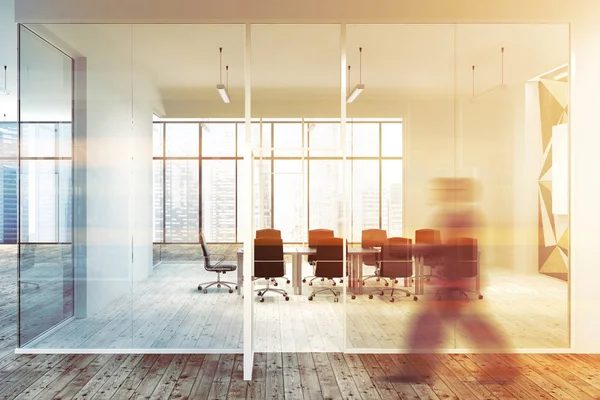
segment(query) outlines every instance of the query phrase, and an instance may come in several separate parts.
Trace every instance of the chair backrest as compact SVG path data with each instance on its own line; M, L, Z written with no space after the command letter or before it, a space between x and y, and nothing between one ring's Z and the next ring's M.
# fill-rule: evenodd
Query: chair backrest
M362 231L361 243L361 247L368 248L381 247L387 238L387 233L385 230L377 229L366 229ZM379 254L365 254L362 259L364 264L367 265L375 266L379 259Z
M261 229L256 231L256 238L276 238L281 239L281 231L276 229Z
M342 238L332 237L320 239L317 245L315 277L336 278L343 278L343 263L344 241Z
M415 243L420 244L440 244L441 240L440 231L436 229L424 228L426 229L420 229L415 231Z
M384 243L380 255L380 276L391 278L400 278L411 277L413 274L413 262L412 239L400 237L393 237L387 239Z
M329 229L316 229L312 230L309 230L308 235L308 246L312 248L316 248L317 245L319 240L323 238L334 237L334 231Z
M445 252L444 274L449 278L469 278L477 276L478 251L478 244L477 239L461 237L459 238L452 238L446 243Z
M201 231L200 236L200 242L204 260L204 268L209 271L212 270L212 266L210 260L210 255L205 239L204 235Z
M415 231L415 244L426 245L433 245L427 251L424 255L423 264L431 266L435 266L441 262L442 254L440 253L441 237L439 229L424 228Z
M362 231L361 246L364 248L381 247L387 238L387 231L380 229L366 229Z
M264 237L254 239L254 277L259 278L268 278L283 277L285 274L285 264L283 250L283 244L282 239L270 237Z

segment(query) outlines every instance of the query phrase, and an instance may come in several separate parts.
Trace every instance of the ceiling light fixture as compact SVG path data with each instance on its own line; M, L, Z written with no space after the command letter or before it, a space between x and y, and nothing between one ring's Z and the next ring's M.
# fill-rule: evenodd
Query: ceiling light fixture
M563 72L559 74L558 74L553 78L556 80L560 80L567 77L568 75L568 71L564 71L566 72Z
M359 47L359 84L357 84L347 96L347 103L350 103L354 101L363 90L364 90L365 86L362 82L362 47ZM350 80L350 66L348 66L349 73L348 74L348 86L349 88Z
M0 89L0 94L9 95L10 95L10 91L7 88L7 67L5 64L4 69L4 88L2 89Z
M228 103L231 101L228 93L227 86L222 84L222 47L219 48L220 54L220 62L219 66L220 82L217 86L217 89L223 101L223 102ZM226 66L227 83L228 85L228 66Z
M201 122L200 125L202 129L202 131L205 131L210 133L211 131L209 127L205 122Z

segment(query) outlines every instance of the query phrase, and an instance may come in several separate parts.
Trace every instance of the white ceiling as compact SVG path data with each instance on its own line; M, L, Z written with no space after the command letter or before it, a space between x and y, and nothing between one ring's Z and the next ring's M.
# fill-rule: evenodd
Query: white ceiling
M347 25L347 63L352 66L351 86L359 82L359 47L363 47L362 60L362 81L367 87L364 96L402 97L425 94L472 93L472 65L476 66L475 93L483 92L501 83L501 50L504 46L504 84L517 85L569 61L568 25ZM243 96L244 76L244 26L240 25L156 25L46 25L49 29L83 54L100 52L108 59L124 59L133 64L133 71L146 76L166 100L179 98L216 99L214 87L219 81L219 47L223 47L223 65L230 65L229 86L231 91ZM254 100L262 95L274 98L295 94L305 98L316 95L320 97L339 96L340 78L340 29L338 25L252 25L251 81Z

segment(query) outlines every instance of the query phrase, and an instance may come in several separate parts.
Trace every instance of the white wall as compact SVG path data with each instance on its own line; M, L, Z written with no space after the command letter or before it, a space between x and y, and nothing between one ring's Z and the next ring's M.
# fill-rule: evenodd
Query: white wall
M571 271L570 275L571 283L571 334L573 350L580 352L600 352L600 341L597 336L600 331L600 312L597 305L600 304L600 292L597 285L600 280L598 233L600 214L600 182L597 178L598 164L598 150L600 146L600 130L598 122L598 104L597 99L600 92L600 77L597 73L600 69L600 30L596 15L591 19L571 26L571 57L570 128L571 140L570 144L571 186L570 208L571 216Z

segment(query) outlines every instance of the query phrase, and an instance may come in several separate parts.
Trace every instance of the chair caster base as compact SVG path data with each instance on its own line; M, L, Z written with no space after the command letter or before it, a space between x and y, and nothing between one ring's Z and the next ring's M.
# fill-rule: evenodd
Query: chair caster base
M356 295L352 295L351 298L352 299L356 299Z
M479 300L483 299L483 295L481 293L478 297L478 299L481 299Z
M263 302L264 302L264 298L262 298L258 301Z
M288 301L289 301L289 296L285 296L285 300Z
M309 297L308 298L309 301L313 301L313 296L311 296Z
M369 295L368 297L369 299L373 299L373 295Z

